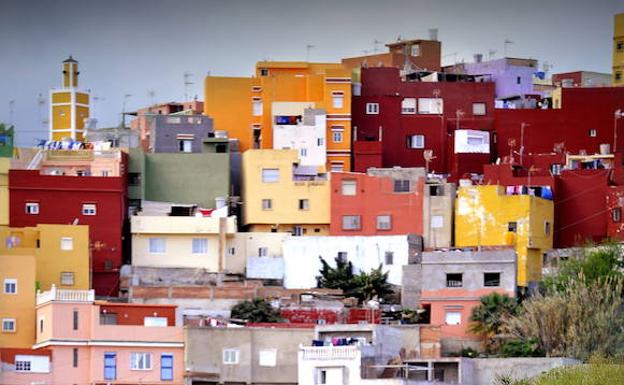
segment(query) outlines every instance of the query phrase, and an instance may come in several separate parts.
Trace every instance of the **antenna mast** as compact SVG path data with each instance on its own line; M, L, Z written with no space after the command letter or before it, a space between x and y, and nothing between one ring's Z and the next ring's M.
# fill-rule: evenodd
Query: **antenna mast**
M184 100L185 102L188 101L188 86L195 84L190 80L193 75L193 74L187 71L185 71L183 75L184 77Z

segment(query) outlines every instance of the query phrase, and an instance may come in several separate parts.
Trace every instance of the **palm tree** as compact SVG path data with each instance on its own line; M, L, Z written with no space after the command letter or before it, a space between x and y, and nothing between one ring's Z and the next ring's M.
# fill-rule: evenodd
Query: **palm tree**
M518 314L518 305L516 299L504 294L495 293L481 297L480 304L472 309L472 313L470 318L471 324L469 328L471 332L484 338L484 346L488 352L497 352L501 349L501 344L497 337L502 333L503 326L508 319Z

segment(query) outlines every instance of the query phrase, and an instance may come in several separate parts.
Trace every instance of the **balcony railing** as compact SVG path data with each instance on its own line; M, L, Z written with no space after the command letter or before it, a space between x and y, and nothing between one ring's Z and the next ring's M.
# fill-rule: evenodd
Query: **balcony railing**
M37 299L36 303L38 305L52 301L79 302L95 302L95 297L94 290L76 290L58 289L53 284L50 291L42 292L37 293Z
M373 356L375 353L375 347L371 345L363 346L352 345L348 346L327 346L317 347L301 346L300 349L303 353L303 360L333 360L354 359L358 357L358 352L363 357Z

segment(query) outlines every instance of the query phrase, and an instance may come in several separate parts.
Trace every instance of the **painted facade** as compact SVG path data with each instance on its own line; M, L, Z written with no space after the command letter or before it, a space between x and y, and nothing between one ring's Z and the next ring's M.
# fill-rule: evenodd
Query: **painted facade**
M467 173L481 173L483 164L490 163L492 156L491 149L494 109L494 83L490 82L446 81L431 82L410 80L402 81L397 68L362 68L362 83L361 96L353 97L354 153L354 171L363 172L370 167L428 167L428 172L451 173L455 178ZM431 151L429 160L424 158Z
M170 326L171 310L176 308L169 305L151 306L147 314L140 305L126 304L118 304L112 307L105 302L94 302L94 291L61 290L54 287L50 290L37 295L37 327L35 349L45 348L52 351L53 371L53 383L58 384L87 383L120 383L183 384L183 358L184 340L182 327ZM118 322L120 314L127 314L129 319L136 318L130 325Z
M49 140L61 140L65 138L80 141L84 140L85 120L89 118L89 93L78 89L78 81L79 75L78 66L78 62L71 57L63 61L63 87L59 89L54 89L50 91L50 108L49 117L50 127Z
M300 166L297 150L248 150L242 154L242 198L243 215L242 224L252 231L268 232L272 231L291 232L295 235L323 235L329 233L330 213L330 182L326 173L319 173L315 167Z
M0 227L4 226L8 226L9 222L9 182L8 175L11 163L11 159L6 157L0 157Z
M532 282L541 281L543 254L553 247L553 227L554 209L552 201L528 195L507 195L504 187L496 185L490 186L476 186L462 187L458 188L455 212L455 247L501 246L506 245L513 246L517 253L517 282L519 286L527 286Z
M273 127L279 124L283 116L273 111L274 103L281 102L314 103L314 108L324 110L326 115L325 137L326 141L327 168L338 170L351 170L351 74L349 70L338 63L276 62L257 62L255 76L251 78L234 78L207 76L205 80L205 95L204 114L214 118L214 129L227 131L230 137L239 139L241 152L251 149L275 149Z
M52 351L45 349L16 348L0 347L0 356L0 383L10 385L49 384L54 384L52 372ZM34 307L33 310L33 326L34 324Z
M612 83L615 86L620 86L624 85L624 13L621 13L614 15L614 25L613 48L613 68L612 74L613 78Z
M117 295L119 270L123 262L122 238L127 216L127 179L125 175L119 177L42 175L36 170L9 170L10 192L10 227L31 227L40 224L63 224L74 223L89 226L89 245L91 256L92 286L99 295Z
M36 267L35 286L42 290L49 290L52 285L68 289L89 289L91 285L90 261L91 251L89 241L89 227L84 225L53 225L39 224L34 227L12 228L0 229L0 237L5 240L0 246L0 253L11 255L18 259L34 256Z
M294 149L299 152L300 164L306 166L325 166L327 160L326 153L326 115L324 110L320 109L313 109L314 103L286 102L273 102L272 112L276 115L276 121L273 126L273 147L276 149Z
M34 255L9 255L0 249L0 283L2 287L0 291L0 346L4 348L30 348L34 342L35 336L35 292L36 270L36 259Z
M317 286L316 278L322 266L320 258L324 259L330 266L335 267L335 258L342 258L352 263L356 274L361 271L368 272L381 266L383 272L388 272L388 282L394 285L400 285L403 266L413 263L417 255L422 249L421 241L418 237L407 235L389 235L387 236L336 236L292 237L283 242L284 264L284 287L289 289L294 288L310 289Z
M433 39L429 40L416 39L414 40L401 40L384 45L389 49L387 53L378 54L375 52L371 55L356 57L342 59L342 64L349 68L372 67L391 67L403 69L407 66L410 69L417 69L433 71L439 71L441 68L441 42Z

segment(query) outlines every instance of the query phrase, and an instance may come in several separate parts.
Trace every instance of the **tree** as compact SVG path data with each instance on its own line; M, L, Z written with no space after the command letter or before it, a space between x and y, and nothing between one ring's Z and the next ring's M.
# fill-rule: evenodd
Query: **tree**
M282 319L278 310L273 308L267 301L259 297L257 297L252 300L239 303L231 308L231 318L239 319L254 323L261 322L282 322Z
M387 281L388 276L388 272L384 273L382 271L382 265L380 264L378 268L374 269L369 273L361 272L354 277L353 283L354 287L351 293L362 302L368 301L376 298L379 299L383 299L393 293L391 286Z
M472 313L470 319L471 323L469 330L475 334L484 338L484 345L487 351L491 353L499 353L501 346L501 342L500 335L503 331L504 324L512 317L518 313L518 306L516 299L512 298L505 294L500 294L495 292L480 298L480 304L472 309Z
M322 264L320 275L316 277L318 287L322 288L341 289L346 296L351 296L357 298L360 303L376 298L381 299L385 298L392 293L391 285L387 281L388 273L383 273L381 263L378 268L374 269L369 273L363 272L356 274L353 273L353 267L352 263L341 258L335 258L336 268L331 267L322 257L319 257Z
M336 267L332 268L323 258L319 256L322 266L321 270L319 271L321 275L316 277L317 283L317 287L321 288L340 289L345 293L349 292L353 289L354 281L353 266L351 262L339 257L335 258Z

